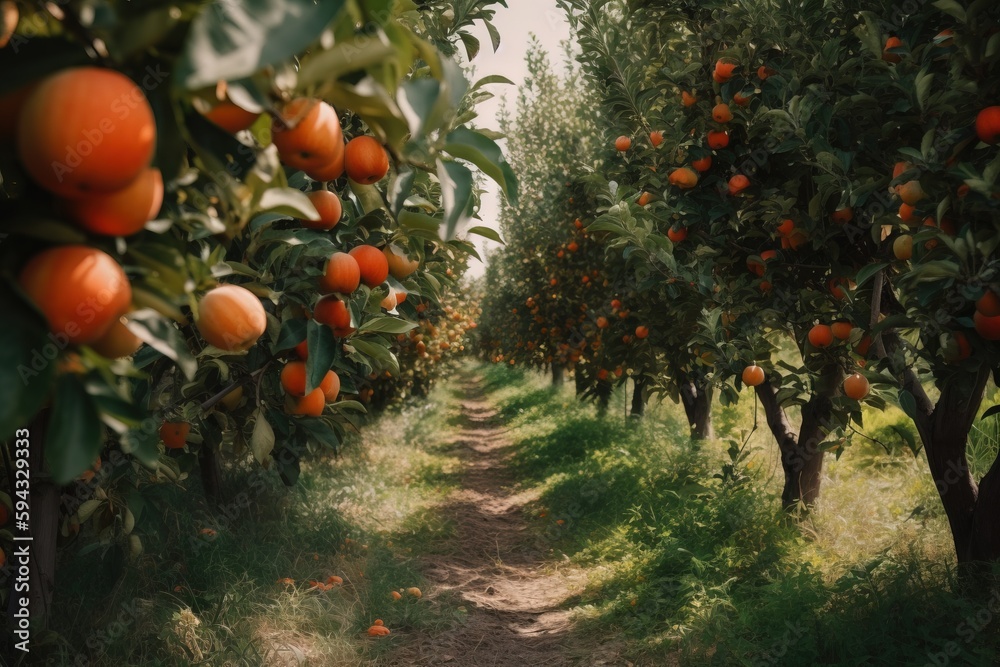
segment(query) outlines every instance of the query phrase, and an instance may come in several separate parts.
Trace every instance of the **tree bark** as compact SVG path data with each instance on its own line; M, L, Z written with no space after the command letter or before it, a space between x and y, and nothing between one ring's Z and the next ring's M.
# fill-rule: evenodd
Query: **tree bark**
M574 368L575 393L577 397L581 396L586 389L587 382L586 381L586 377L578 369Z
M561 387L564 383L565 375L564 368L561 364L553 363L551 366L551 381L553 387Z
M645 375L638 375L633 379L634 389L631 404L630 416L637 419L641 419L644 415L644 411L646 402L645 389L647 382Z
M695 440L714 439L714 430L711 419L711 390L702 383L697 382L693 379L687 379L681 382L680 389L681 400L688 420L690 431L690 439Z
M33 539L29 544L31 555L29 573L30 584L29 601L32 625L37 629L47 629L55 584L57 545L59 522L60 490L45 469L44 452L48 411L44 410L36 417L29 428L30 450L29 458L31 477L30 506L30 534ZM12 488L11 493L16 504L16 490Z

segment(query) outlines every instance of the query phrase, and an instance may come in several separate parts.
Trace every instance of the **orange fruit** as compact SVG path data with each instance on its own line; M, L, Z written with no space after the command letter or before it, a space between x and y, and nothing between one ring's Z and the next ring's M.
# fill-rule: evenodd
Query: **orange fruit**
M762 81L765 80L776 73L776 71L761 64L757 71L758 76Z
M913 240L911 235L903 234L895 239L892 246L893 252L896 259L904 261L912 259L913 249Z
M734 63L724 62L721 59L717 61L714 69L713 78L717 83L724 83L730 80L737 65Z
M696 96L691 93L687 91L681 91L682 104L686 107L690 107L696 104L697 100Z
M730 178L728 185L728 190L730 195L735 195L741 192L750 186L750 181L745 175L737 174Z
M870 388L868 380L862 375L858 373L854 373L846 378L843 383L843 390L845 395L849 398L856 400L861 400L867 396Z
M983 109L977 114L975 125L977 135L982 142L993 145L997 144L1000 139L1000 106L991 106Z
M196 324L199 331L206 342L220 349L232 352L249 350L265 332L267 324L266 314L260 299L246 288L236 285L227 284L218 286L205 294L198 303L199 317Z
M662 131L651 131L649 135L650 143L654 148L662 144L663 140L663 135Z
M294 400L290 413L294 415L317 417L321 416L325 407L326 399L322 389L316 388L306 395Z
M649 330L647 326L641 325L636 327L635 332L635 337L638 339L643 339L647 338L649 334Z
M973 318L975 331L983 338L991 341L1000 340L1000 316L987 316L977 310L974 314Z
M90 67L64 69L43 80L26 100L20 116L18 131L18 154L29 175L41 186L61 196L69 198L118 191L132 183L149 165L155 152L156 128L152 110L143 93L128 77L114 70Z
M719 123L727 123L731 121L733 117L730 109L728 105L724 103L720 103L713 108L712 115L713 120Z
M614 145L616 150L620 152L624 152L628 150L631 146L631 139L626 136L619 136L615 141Z
M145 170L130 184L118 191L107 193L99 193L65 201L65 208L68 215L83 228L93 233L111 236L130 236L142 230L147 222L155 218L159 212L163 201L164 188L161 173L158 169L150 168Z
M696 160L692 161L691 165L699 172L706 172L711 168L712 164L712 157L709 155Z
M184 422L164 422L159 429L160 438L168 449L180 449L184 447L191 428L190 423Z
M971 355L971 347L965 334L961 332L953 332L949 338L943 350L946 361L953 363L964 360Z
M894 165L892 174L892 178L895 179L910 169L913 168L913 164L903 161L897 161Z
M853 210L849 207L843 207L834 211L831 215L831 219L835 222L842 224L845 224L853 220Z
M751 101L751 96L746 96L740 93L735 93L733 96L733 101L736 105L742 107L748 107Z
M400 247L391 244L384 247L382 251L386 258L390 274L399 281L403 280L412 274L419 268L420 263L418 259L410 259Z
M912 222L915 217L915 207L903 202L899 207L898 216L903 222Z
M983 315L989 317L993 317L1000 316L1000 296L988 288L976 302L976 310Z
M272 121L272 141L278 150L281 161L288 166L302 171L315 180L323 181L334 180L343 173L345 152L342 130L339 119L334 109L324 101L310 98L297 98L285 106L280 117Z
M691 169L686 167L682 167L673 170L668 177L668 182L682 189L690 189L696 186L699 178L697 173Z
M322 297L316 304L313 314L313 319L332 328L336 336L344 337L349 335L355 331L351 326L351 313L345 302L334 295Z
M571 242L567 245L567 250L574 253L580 248L576 242Z
M300 220L304 227L317 230L326 231L331 229L337 225L343 215L343 207L342 202L338 195L328 190L318 190L307 193L307 196L317 210L319 216L317 220Z
M827 283L828 288L835 299L840 300L846 297L846 293L843 286L845 286L849 289L853 289L855 285L854 281L843 277L838 278L831 278Z
M890 51L903 46L903 42L897 37L889 37L886 42L883 49L882 60L893 63L897 63L901 62L901 56Z
M16 29L20 18L17 4L12 0L3 0L0 4L0 48L4 48L8 44Z
M204 113L205 118L227 132L233 134L250 128L260 116L259 112L248 111L229 101L223 101Z
M725 148L729 143L729 134L725 131L718 131L714 130L707 133L707 140L708 146L714 150Z
M389 156L383 146L374 138L370 136L360 136L352 139L347 145L345 155L345 165L348 177L355 182L368 185L376 183L384 178L389 169Z
M833 340L833 333L830 325L818 324L812 327L808 333L808 340L810 344L817 348L825 348L832 344Z
M326 402L335 402L340 392L341 382L338 374L331 370L326 375L320 384L319 388L323 391Z
M223 397L220 401L220 405L226 410L231 411L238 407L242 400L244 391L242 386L237 386Z
M794 221L791 219L784 219L781 224L777 227L777 231L780 235L784 236L788 236L794 231L795 227Z
M396 296L395 291L390 288L389 292L387 294L380 303L380 306L387 311L391 311L395 309L397 305L397 300Z
M362 245L351 249L349 253L356 261L359 267L361 281L369 287L376 287L384 282L389 276L389 267L387 257L376 247L369 245Z
M357 289L361 281L361 272L360 267L356 259L348 253L340 252L334 252L327 263L324 274L319 280L319 290L324 293L336 293L350 294Z
M850 322L842 320L838 320L830 326L831 331L834 337L839 340L847 340L850 336L854 327Z
M307 340L303 340L303 341L295 346L294 350L299 359L304 361L308 359L308 345Z
M685 240L688 234L688 229L685 227L681 227L677 228L671 227L667 232L668 239L675 244Z
M742 381L746 386L755 387L761 385L765 379L765 374L763 369L755 364L754 364L745 368L742 373Z
M915 205L927 196L920 183L919 180L914 179L903 184L897 187L897 193L903 202L912 206Z
M637 201L637 205L644 207L649 204L652 200L652 195L644 190L639 197Z
M21 287L46 318L52 333L65 336L70 344L89 344L99 340L130 307L132 292L128 279L121 267L111 256L99 250L81 245L65 245L45 250L31 258L22 270L18 279Z
M305 395L307 374L305 362L299 361L290 361L285 364L280 373L280 381L285 391L289 394L296 397L301 397Z
M130 331L125 324L125 318L120 318L112 323L110 327L101 338L91 343L90 347L95 351L105 357L111 359L123 358L134 354L141 346L143 342L140 338Z

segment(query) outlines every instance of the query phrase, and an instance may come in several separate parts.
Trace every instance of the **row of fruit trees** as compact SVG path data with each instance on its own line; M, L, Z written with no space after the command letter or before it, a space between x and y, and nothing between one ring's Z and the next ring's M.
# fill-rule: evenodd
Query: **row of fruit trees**
M987 383L1000 364L1000 183L1000 6L986 0L897 3L750 0L739 3L650 0L559 0L574 30L578 74L559 77L545 61L528 59L535 75L510 130L510 157L532 195L504 208L503 231L510 245L494 255L489 270L499 285L484 297L479 350L488 361L551 369L555 381L571 366L581 395L593 396L605 407L612 387L634 380L633 414L655 393L683 403L694 437L711 437L711 402L733 403L753 392L781 452L785 506L810 505L818 499L825 453L841 455L863 423L863 409L898 405L913 422L922 448L948 518L959 563L1000 559L1000 475L995 464L982 480L972 479L966 454L969 432L981 409ZM730 452L735 470L748 452L735 440Z
M368 409L411 394L425 394L447 360L462 352L478 312L458 291L468 258L476 253L469 234L496 235L476 225L483 174L516 202L517 183L490 130L474 129L476 108L502 76L470 81L458 58L473 58L481 47L469 26L485 24L495 50L500 38L491 22L498 0L414 2L409 0L234 0L186 3L0 3L0 187L0 295L5 313L0 356L0 423L9 493L2 496L1 555L27 522L34 541L31 596L32 622L44 625L55 577L56 543L68 539L138 557L151 530L156 486L200 478L209 501L221 502L220 478L228 465L251 459L293 485L304 453L339 445ZM5 608L15 580L10 575L1 599Z

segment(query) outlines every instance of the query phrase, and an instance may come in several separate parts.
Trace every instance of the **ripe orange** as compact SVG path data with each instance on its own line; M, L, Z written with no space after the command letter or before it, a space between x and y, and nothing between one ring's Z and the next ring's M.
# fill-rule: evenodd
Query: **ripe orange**
M18 279L21 287L46 318L52 333L66 336L68 342L75 344L89 344L99 340L130 307L132 292L128 279L121 267L111 256L99 250L81 245L66 245L48 249L31 258L22 270Z
M1000 106L991 106L983 109L978 113L975 123L976 132L980 140L985 143L993 145L997 144L1000 139Z
M831 331L834 337L839 340L846 340L850 337L853 330L853 326L850 322L843 320L838 320L830 326Z
M754 364L745 368L742 373L742 381L746 386L755 387L761 385L765 379L765 374L763 369L755 364Z
M390 274L398 280L402 280L406 278L416 271L419 267L420 263L418 259L410 259L402 249L395 245L386 245L382 251L386 258L388 265Z
M639 197L637 201L638 205L643 207L649 204L652 200L652 195L644 190Z
M164 422L159 429L160 438L168 449L180 449L184 447L191 428L190 423L184 422Z
M976 310L985 316L990 317L1000 316L1000 296L990 289L986 289L982 296L976 301Z
M776 74L776 71L761 64L757 71L758 76L762 81L767 79L770 76Z
M12 0L3 0L0 4L0 48L4 48L8 44L16 29L20 18L19 11L16 3Z
M991 341L1000 340L1000 316L987 316L977 310L974 314L973 318L975 331L983 338Z
M706 172L711 168L712 164L712 157L709 155L696 160L692 161L691 165L699 172Z
M728 105L724 103L720 103L713 108L712 115L713 120L719 123L727 123L731 121L733 116Z
M299 359L304 361L308 359L308 344L307 340L303 340L303 341L295 346L294 350Z
M651 131L649 135L650 142L653 147L657 147L662 144L663 140L663 135L662 131Z
M825 348L832 344L833 340L833 333L830 325L821 324L817 324L812 327L808 333L808 340L810 344L817 348Z
M729 134L725 131L716 131L715 130L707 132L707 140L708 146L714 150L718 150L727 147L729 143Z
M567 250L568 250L573 253L577 252L579 248L578 244L575 242L570 242L567 246Z
M730 195L736 195L750 186L750 180L744 175L739 174L732 176L728 183L728 191Z
M697 97L693 94L686 91L681 91L681 97L683 106L690 107L697 103Z
M675 244L684 241L688 235L688 229L685 227L680 227L676 228L672 227L668 229L667 234L668 239Z
M358 262L352 255L342 252L334 252L327 263L324 274L319 280L319 290L324 293L336 293L350 294L357 289L361 281L361 271Z
M313 319L332 328L336 336L344 337L349 335L355 331L351 326L351 313L345 302L333 295L322 297L316 304L313 314Z
M903 202L899 207L898 216L903 222L912 222L915 217L915 207Z
M116 359L133 355L141 346L143 341L125 326L125 318L120 318L112 323L110 327L101 338L93 342L90 346L96 352L109 359Z
M350 250L349 254L356 260L359 267L361 281L369 287L376 287L384 282L389 276L389 267L387 257L376 247L369 245L361 245Z
M388 311L391 311L395 309L398 303L395 292L391 287L386 296L382 299L380 303L380 307Z
M260 299L246 288L236 285L227 284L218 286L205 294L199 301L197 327L202 336L209 344L226 351L244 351L252 347L265 332L267 324L266 314Z
M615 141L614 145L616 150L620 152L624 152L630 149L631 145L631 139L627 136L622 135L618 137Z
M849 207L843 207L834 211L831 215L831 219L835 222L842 224L845 224L853 220L853 210Z
M292 396L301 397L305 395L306 381L306 366L304 362L300 361L290 361L285 364L280 373L280 381L284 390Z
M118 191L106 193L99 193L65 201L65 209L69 216L83 228L93 233L111 236L130 236L142 230L148 221L154 219L159 212L163 199L164 188L161 173L158 169L150 168L144 171L130 184Z
M248 111L229 101L223 101L203 114L207 119L222 129L232 134L248 129L254 124L261 114L257 112Z
M724 83L730 80L737 65L735 63L723 62L721 59L717 61L714 69L713 78L717 83Z
M384 178L389 169L389 157L384 147L373 137L365 135L352 138L347 145L345 155L345 165L348 177L355 182L368 185L376 183Z
M336 401L340 391L341 386L341 382L338 374L331 370L326 375L320 384L319 388L323 391L325 400L327 403Z
M608 319L603 316L599 316L596 321L596 326L602 329L608 327L609 323Z
M912 259L913 249L913 241L912 236L905 234L895 238L892 246L894 255L898 260L906 261Z
M953 332L949 337L943 349L945 359L949 362L954 363L968 358L971 354L971 347L966 336L963 332Z
M742 107L748 107L751 101L751 96L745 96L738 92L733 95L733 101L736 105Z
M643 325L638 325L635 330L635 337L640 340L647 338L649 334L649 330L647 326Z
M668 177L668 183L682 189L690 189L696 186L699 179L698 174L690 168L682 167L673 170Z
M861 400L867 396L870 388L868 380L864 376L859 373L854 373L845 379L843 383L843 390L845 395L849 398L856 400Z
M897 193L903 202L912 206L926 198L926 194L918 180L914 179L903 184L897 187Z
M297 98L284 107L279 118L275 118L272 123L272 141L278 150L281 161L288 166L302 171L315 180L325 181L338 179L343 172L345 151L342 130L339 119L334 109L324 101L310 98Z
M293 406L289 412L294 415L317 417L321 416L325 407L326 399L322 388L316 388L308 394L299 398L294 399Z
M317 230L326 231L331 229L337 225L343 215L343 207L342 202L338 195L328 190L318 190L307 193L307 196L316 208L319 215L318 220L300 220L304 227Z
M895 179L913 167L911 163L903 161L897 161L894 165L892 174L892 178Z
M234 410L238 407L242 400L244 391L242 386L237 386L223 397L220 401L220 404L225 410L230 411Z
M777 227L777 231L780 235L784 236L788 236L794 231L795 227L794 221L791 219L784 219L781 224Z
M143 93L128 77L114 70L91 67L64 69L41 82L25 102L19 121L18 154L29 175L41 186L61 196L69 198L118 191L132 183L149 166L155 150L156 128L152 110Z
M895 49L903 46L903 42L897 37L889 37L886 42L883 49L882 60L893 63L899 63L902 59L900 55L891 52L892 49Z
M844 288L845 285L848 289L853 289L855 285L854 281L843 277L838 278L831 278L827 283L828 288L835 299L842 300L846 295Z

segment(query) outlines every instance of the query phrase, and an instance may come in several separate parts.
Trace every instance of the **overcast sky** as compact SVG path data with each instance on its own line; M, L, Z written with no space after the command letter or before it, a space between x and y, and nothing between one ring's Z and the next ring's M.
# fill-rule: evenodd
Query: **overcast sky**
M500 74L514 82L517 86L493 85L488 88L497 96L477 107L480 115L476 122L477 126L499 130L499 123L496 117L503 99L507 100L508 106L512 111L517 95L517 87L523 83L527 73L525 58L530 34L535 34L555 62L562 62L560 42L569 38L569 27L561 10L557 8L555 0L508 0L509 10L498 5L494 23L500 33L501 44L497 52L493 53L488 33L480 22L471 30L481 42L483 48L473 62L477 79L489 75ZM490 190L484 197L481 216L485 225L498 229L499 200L498 189L490 179L484 179L484 185ZM480 275L484 269L482 264L473 259L470 265L469 275ZM473 237L481 251L484 244L481 237Z

